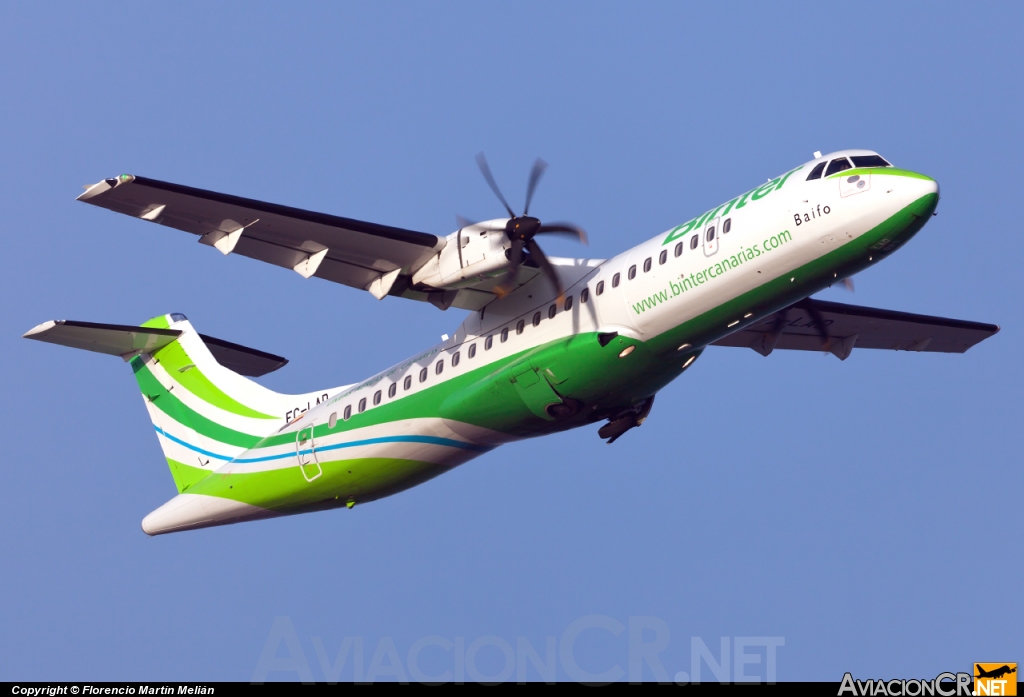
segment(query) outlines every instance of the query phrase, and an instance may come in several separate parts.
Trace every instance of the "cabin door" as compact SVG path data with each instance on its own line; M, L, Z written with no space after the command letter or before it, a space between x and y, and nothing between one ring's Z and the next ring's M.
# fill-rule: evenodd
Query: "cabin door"
M719 246L720 227L721 217L716 217L705 225L702 235L703 248L705 256L709 257L717 253Z
M311 423L305 427L298 430L296 434L296 455L299 468L307 482L312 482L323 474L318 460L314 432L315 423Z

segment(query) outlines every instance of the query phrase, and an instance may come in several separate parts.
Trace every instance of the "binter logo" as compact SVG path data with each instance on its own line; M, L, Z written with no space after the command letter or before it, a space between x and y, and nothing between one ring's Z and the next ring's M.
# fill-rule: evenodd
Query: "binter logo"
M1017 663L974 663L974 678L975 684L974 695L979 696L986 695L1017 695Z

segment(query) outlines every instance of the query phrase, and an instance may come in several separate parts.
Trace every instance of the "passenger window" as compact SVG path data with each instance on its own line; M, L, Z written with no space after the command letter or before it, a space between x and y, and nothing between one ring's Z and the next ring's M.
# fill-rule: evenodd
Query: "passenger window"
M444 359L440 359L442 360L438 360L435 366L435 372L438 376L443 372L444 366Z
M542 318L541 315L540 311L537 311L534 315L532 321L532 322L534 326L538 326L540 323Z
M827 164L827 161L824 161L815 166L814 168L808 176L806 180L807 181L815 180L820 178Z
M613 288L618 287L618 286L620 282L620 275L619 273L615 273L612 278L612 286Z
M360 400L358 404L358 411L359 413L363 413L365 411L366 407L366 403L367 401L365 397L361 399Z
M333 411L329 418L328 425L328 429L335 429L337 422L337 413Z
M893 166L880 156L876 155L866 155L864 156L852 156L851 158L855 167L861 168L882 167L889 167Z
M493 343L493 335L489 335L491 336L486 337L484 344L484 350L488 350L492 347Z
M676 244L674 251L674 256L677 257L681 256L681 255L683 251L683 242L680 242Z
M589 288L585 288L581 291L580 300L581 304L586 304L589 299Z
M419 381L422 383L426 381L428 376L428 369L425 367L421 369L419 376Z
M604 282L603 280L598 282L596 289L596 295L600 295L603 294L604 290Z
M695 249L698 247L699 243L699 235L695 235L691 237L690 246L691 250Z
M636 274L636 265L633 265L629 268L627 276L629 280L633 280L635 278Z
M571 310L573 303L573 296L569 295L565 300L564 306L564 310L567 311Z
M667 260L668 252L667 250L662 250L659 256L659 264L661 265L665 264Z
M557 312L557 306L556 304L552 304L548 309L548 315L549 319L553 319L555 316Z
M509 332L509 331L508 327L506 327L501 330L500 334L500 338L501 342L506 342L508 338Z
M456 352L452 357L451 362L453 368L459 365L460 361L460 352Z
M715 237L715 229L716 228L712 227L707 230L706 235L706 241L711 242Z
M373 397L373 403L375 406L380 404L382 397L382 390L377 390Z
M516 330L517 334L522 334L525 328L525 320L519 320L516 326Z
M723 224L723 231L722 229L723 234L729 233L731 230L731 218L727 218Z
M343 419L347 421L351 418L352 409L351 405L347 405L344 410L343 413Z
M474 343L472 344L471 344L468 350L468 358L471 359L475 357L476 353L476 344Z
M409 391L407 390L411 389L413 379L411 375L405 377L403 385L404 390Z
M838 158L832 161L829 165L825 175L826 177L852 168L852 166L847 158L843 157L844 158Z
M388 393L388 398L394 398L397 392L397 383L393 383L389 386Z
M646 273L650 271L652 267L652 258L648 257L644 262L643 267L644 272Z

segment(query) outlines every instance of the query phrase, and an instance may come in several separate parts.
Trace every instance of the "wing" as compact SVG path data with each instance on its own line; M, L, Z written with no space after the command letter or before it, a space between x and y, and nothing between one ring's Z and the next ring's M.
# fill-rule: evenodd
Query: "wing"
M811 299L808 303L820 314L829 338L828 350L841 359L847 358L854 347L925 352L962 353L1000 330L997 325L865 307ZM822 352L823 346L819 331L807 310L794 306L768 317L760 322L717 341L713 345L751 348L767 357L775 348Z
M430 234L293 208L131 175L122 175L98 183L88 188L77 200L195 234L204 243L215 247L225 254L232 252L294 270L305 277L314 276L371 292L378 298L391 294L428 300L427 294L408 290L408 277L445 246L447 239Z

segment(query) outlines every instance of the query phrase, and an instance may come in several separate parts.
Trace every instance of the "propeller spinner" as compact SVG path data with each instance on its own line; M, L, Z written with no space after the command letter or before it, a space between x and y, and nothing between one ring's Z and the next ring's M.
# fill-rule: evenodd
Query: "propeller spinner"
M563 222L544 224L537 218L528 215L530 204L537 185L547 166L545 162L539 158L535 161L529 177L525 204L521 217L515 213L502 194L491 172L484 154L480 152L476 159L483 176L510 216L504 231L511 244L508 254L511 270L509 277L505 283L495 289L500 297L514 290L520 267L526 260L524 248L554 286L560 303L565 291L554 268L534 238L541 234L554 234L567 235L584 243L588 240L583 229L573 224Z

